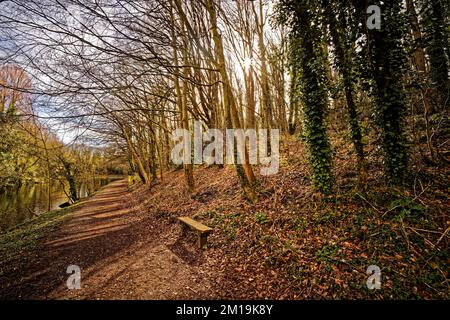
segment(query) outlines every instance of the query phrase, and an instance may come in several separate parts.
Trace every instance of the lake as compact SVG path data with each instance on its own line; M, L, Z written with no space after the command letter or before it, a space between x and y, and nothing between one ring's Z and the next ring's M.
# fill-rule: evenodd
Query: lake
M20 188L9 188L0 192L0 233L24 222L37 215L39 215L48 211L48 184L40 183L30 183L22 185ZM119 176L105 176L87 180L81 182L78 188L78 194L79 198L84 198L90 195L104 186L112 182L124 178ZM59 209L59 205L69 201L60 183L50 185L50 209L53 210Z

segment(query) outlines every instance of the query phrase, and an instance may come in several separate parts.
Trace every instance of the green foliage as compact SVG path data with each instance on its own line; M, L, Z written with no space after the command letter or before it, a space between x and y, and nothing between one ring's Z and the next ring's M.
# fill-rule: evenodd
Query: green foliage
M1 124L0 129L0 189L9 186L20 185L24 182L35 179L34 178L40 174L35 167L37 150L27 143L27 138L24 132L18 129L17 124L12 121L12 119Z
M396 199L392 201L390 205L391 209L389 210L393 210L395 209L398 213L398 214L395 218L395 219L400 220L405 220L417 217L422 215L424 209L423 206L415 202L411 199L407 198L399 198L401 199Z
M318 223L322 224L331 223L335 222L337 218L337 213L329 209L322 212L321 212L314 216L314 220Z
M293 229L299 231L305 230L308 226L309 224L307 219L303 217L299 216L298 216L294 219L293 224Z
M332 244L328 245L325 245L320 249L315 254L317 258L321 261L329 263L333 262L336 258L338 254L339 248L339 246Z
M298 264L294 262L290 262L287 268L287 272L289 276L296 280L303 280L304 276L305 278L305 273L304 266Z
M223 226L223 231L228 239L233 240L235 240L237 236L237 231L242 222L242 218L240 213L235 213L226 216Z
M255 215L255 219L257 223L263 225L268 223L268 219L266 214L261 212L257 212Z

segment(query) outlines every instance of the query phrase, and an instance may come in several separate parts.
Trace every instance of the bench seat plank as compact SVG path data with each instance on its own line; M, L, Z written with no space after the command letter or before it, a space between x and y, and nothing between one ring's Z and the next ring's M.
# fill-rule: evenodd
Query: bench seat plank
M204 225L199 222L196 221L189 217L187 217L183 216L185 217L178 217L178 221L179 220L184 223L197 230L198 232L203 233L209 233L213 230L209 227Z

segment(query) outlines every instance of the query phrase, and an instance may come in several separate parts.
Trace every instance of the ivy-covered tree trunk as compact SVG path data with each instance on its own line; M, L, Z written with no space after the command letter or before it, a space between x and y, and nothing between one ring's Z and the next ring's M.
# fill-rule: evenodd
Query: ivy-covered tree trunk
M404 91L402 80L404 73L403 67L406 57L402 43L402 39L405 32L405 17L402 11L402 0L393 0L389 1L379 1L375 2L381 9L383 19L381 29L367 30L366 56L369 60L369 75L372 81L372 93L375 106L376 121L381 133L381 143L384 154L385 171L390 183L395 184L401 184L406 176L408 159L406 141L403 124L406 107Z
M347 104L348 118L351 137L357 158L358 168L361 172L364 166L364 150L361 130L358 119L358 109L355 101L354 92L354 77L352 56L354 56L354 50L348 45L350 41L346 41L346 18L343 11L346 9L341 7L346 3L338 0L338 8L328 0L322 0L322 5L326 21L329 27L330 36L334 46L334 56L335 64L342 77L344 93ZM335 10L337 9L338 13Z
M288 131L291 136L296 132L297 127L298 113L299 106L298 101L297 86L296 82L298 77L297 74L297 68L291 65L290 70L290 77L289 100L289 108Z
M324 54L321 32L317 26L317 20L313 21L313 7L308 1L292 1L288 8L293 11L293 15L291 37L291 63L300 70L297 72L303 106L304 130L309 156L309 161L312 171L314 184L317 189L324 194L329 194L332 192L334 179L332 163L332 153L326 129L326 118L328 102L326 83L326 71L324 67L324 60L326 57ZM314 21L315 26L311 25Z
M436 102L437 102L433 108L435 112L446 109L450 103L450 81L449 74L450 70L449 43L449 36L448 17L450 4L441 0L423 0L423 12L425 35L425 48L429 58L430 72L430 77L432 82L432 86L435 90Z
M176 68L174 80L176 95L176 99L179 112L181 117L180 121L183 129L189 131L189 123L187 106L188 100L188 85L187 81L189 74L186 47L183 48L182 56L185 67L183 69L183 85L180 84L179 77L180 77L179 70L178 52L177 45L176 37L174 28L175 26L175 19L172 10L170 11L172 26L171 32L172 40L173 60L175 68ZM193 165L190 163L184 163L183 165L186 184L188 193L193 193L195 187L195 183L193 175ZM183 31L185 27L183 19L181 22L181 27Z

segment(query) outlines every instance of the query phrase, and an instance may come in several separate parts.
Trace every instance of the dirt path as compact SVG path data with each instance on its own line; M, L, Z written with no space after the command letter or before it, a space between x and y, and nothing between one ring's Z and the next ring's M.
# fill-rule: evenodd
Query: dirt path
M186 243L175 229L176 225L158 225L158 221L141 210L134 202L125 181L117 181L110 184L77 208L70 218L55 232L45 239L40 250L32 255L23 258L16 271L9 280L6 298L73 299L182 299L207 298L210 286L201 268L203 256L201 252L196 251L192 243ZM69 290L65 284L69 276L66 272L68 265L78 265L81 269L81 290Z

